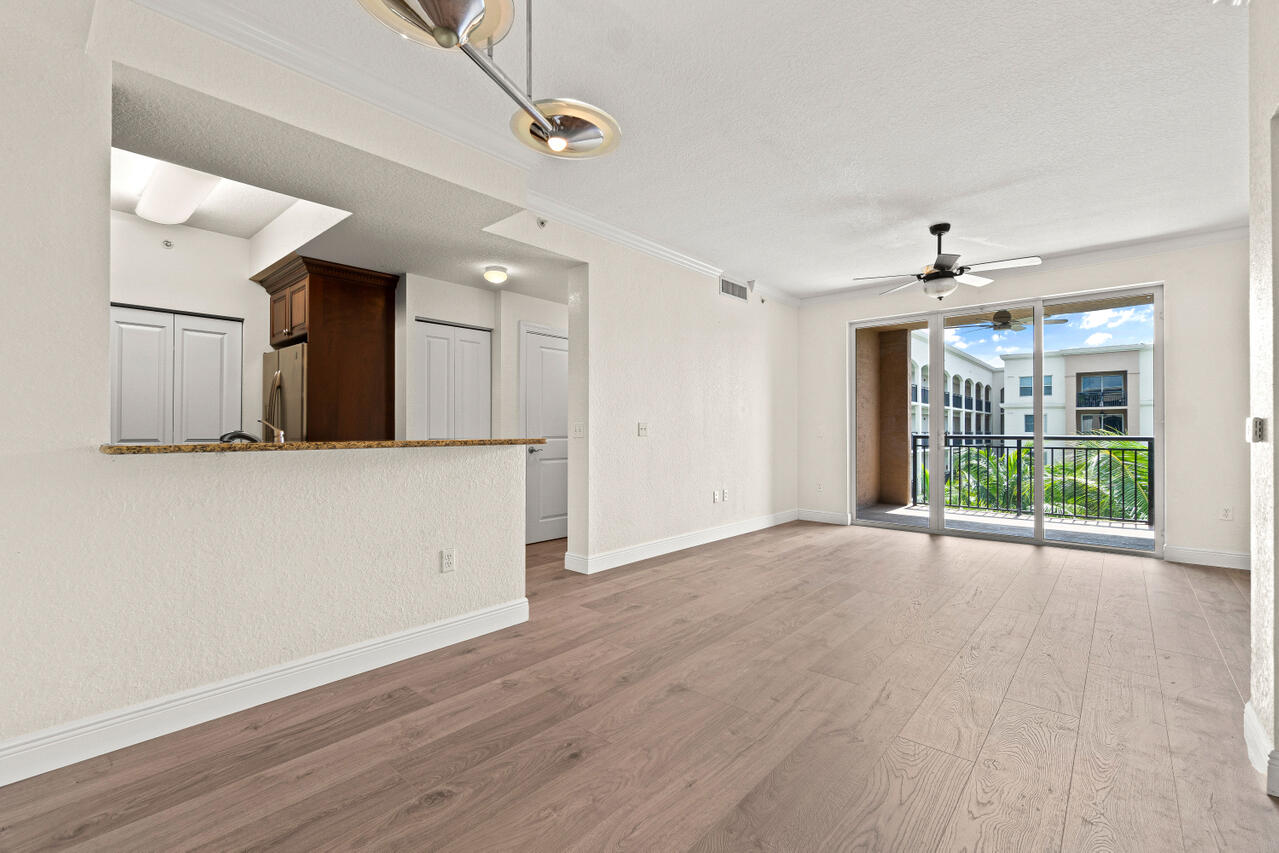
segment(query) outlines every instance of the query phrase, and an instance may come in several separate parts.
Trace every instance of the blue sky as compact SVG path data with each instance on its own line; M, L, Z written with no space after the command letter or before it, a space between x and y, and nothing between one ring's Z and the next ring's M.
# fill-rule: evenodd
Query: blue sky
M1053 350L1097 346L1110 346L1153 342L1153 305L1139 305L1127 307L1060 315L1053 318L1067 318L1068 324L1044 325L1045 350ZM946 342L998 368L1003 366L1002 354L1012 352L1030 352L1033 345L1033 331L1028 325L1022 332L995 332L989 329L956 328L946 330Z

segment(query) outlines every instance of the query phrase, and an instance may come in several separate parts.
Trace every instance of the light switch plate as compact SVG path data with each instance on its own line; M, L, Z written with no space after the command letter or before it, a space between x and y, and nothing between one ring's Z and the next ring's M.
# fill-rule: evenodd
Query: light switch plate
M580 438L584 437L584 424L581 422L574 422L572 426L572 434L574 438Z

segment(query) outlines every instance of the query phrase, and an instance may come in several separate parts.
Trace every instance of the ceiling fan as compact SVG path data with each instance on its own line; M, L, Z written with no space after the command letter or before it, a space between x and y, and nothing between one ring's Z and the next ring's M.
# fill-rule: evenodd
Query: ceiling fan
M922 273L908 273L896 275L861 277L853 280L860 281L901 278L910 278L911 280L885 291L880 295L887 295L904 289L918 282L923 282L924 293L939 300L955 291L959 283L979 287L992 283L993 279L971 274L976 271L988 271L1038 265L1042 263L1042 258L1033 256L967 265L958 264L960 255L942 253L942 238L950 231L951 223L937 223L929 227L930 234L937 237L938 255L933 263L923 268Z
M978 323L964 324L950 328L980 328L995 331L1021 332L1027 328L1027 324L1020 318L1014 318L1008 310L1001 309L993 313L990 320ZM1069 322L1068 318L1062 317L1043 319L1044 325L1053 324L1065 324Z

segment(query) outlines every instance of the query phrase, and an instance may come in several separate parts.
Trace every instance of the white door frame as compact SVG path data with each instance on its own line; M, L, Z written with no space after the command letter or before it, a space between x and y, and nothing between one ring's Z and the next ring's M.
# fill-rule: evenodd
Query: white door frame
M847 515L853 525L1068 548L1164 558L1166 504L1164 386L1164 322L1163 295L1164 281L1151 282L1001 301L849 321L846 347L847 429L844 444L848 457ZM927 323L930 337L930 386L934 378L933 364L944 364L944 321L946 316L988 312L1005 307L1033 307L1035 323L1034 369L1036 394L1034 399L1035 447L1043 446L1043 370L1042 323L1044 308L1094 297L1150 294L1153 298L1154 341L1153 350L1154 395L1155 499L1150 509L1155 513L1153 552L1099 545L1083 544L1044 538L1043 498L1044 490L1042 464L1035 465L1035 535L1028 537L944 528L943 511L944 485L934 469L941 454L929 453L930 492L929 523L928 528L857 519L856 509L856 375L855 338L857 330L910 323ZM944 435L944 407L930 405L929 428L931 447L937 435Z

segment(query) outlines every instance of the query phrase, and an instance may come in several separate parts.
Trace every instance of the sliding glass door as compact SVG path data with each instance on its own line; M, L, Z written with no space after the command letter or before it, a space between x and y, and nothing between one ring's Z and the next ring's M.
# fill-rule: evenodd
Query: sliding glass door
M1158 552L1160 535L1157 493L1161 433L1160 291L1153 288L944 311L854 328L855 374L854 518L860 522L924 528L937 532Z
M947 387L943 458L945 491L943 505L943 528L1020 537L1035 537L1035 408L1034 355L1035 347L1034 306L1025 305L944 316L943 321L943 360Z

